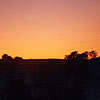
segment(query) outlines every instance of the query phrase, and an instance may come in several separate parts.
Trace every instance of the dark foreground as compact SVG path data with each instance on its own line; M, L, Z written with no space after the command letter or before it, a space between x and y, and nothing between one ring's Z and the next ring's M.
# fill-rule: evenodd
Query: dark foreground
M42 60L29 60L13 61L15 60L9 61L5 61L1 60L0 63L0 100L45 100L100 100L100 58L94 58L96 59L86 60L72 60L68 61L56 59Z

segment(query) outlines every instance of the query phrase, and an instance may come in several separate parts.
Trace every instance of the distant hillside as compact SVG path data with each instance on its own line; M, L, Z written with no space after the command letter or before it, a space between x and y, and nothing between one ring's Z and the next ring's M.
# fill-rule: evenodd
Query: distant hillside
M23 98L27 95L33 96L31 97L33 98L29 100L33 100L77 100L99 100L100 96L100 58L95 58L91 59L73 59L69 60L57 59L33 59L27 60L29 59L19 60L18 61L16 60L6 61L0 60L0 83L2 88L0 90L0 95L4 96L4 94L7 95L5 94L9 95L9 98L13 97L9 94L9 91L13 94L15 95L13 91L13 88L15 88L15 91L19 91L17 88L19 88L20 89L20 93L22 93L22 94L18 94L18 95L20 99L20 95L24 95ZM23 86L20 86L22 83L24 87L22 87L26 89L22 92L21 91L24 89L20 88ZM16 88L16 84L20 84ZM28 93L26 92L25 91L29 91ZM4 100L5 99L0 99L0 100ZM24 93L24 92L26 93L25 95ZM7 92L2 92L5 91ZM28 96L26 97L29 98Z

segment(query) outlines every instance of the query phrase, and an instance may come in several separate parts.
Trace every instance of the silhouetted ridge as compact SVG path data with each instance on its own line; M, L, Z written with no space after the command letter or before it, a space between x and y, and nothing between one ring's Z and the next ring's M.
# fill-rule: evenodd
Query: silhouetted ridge
M70 54L71 55L67 55L66 54L65 59L40 59L38 60L34 59L28 60L23 59L20 57L13 58L11 57L13 59L7 59L9 58L7 54L4 55L0 61L0 87L1 85L0 92L0 100L12 100L10 99L16 100L20 100L18 99L25 100L99 100L100 96L100 57L97 57L97 52L95 51L91 51L89 52L87 51L80 54L76 51L75 51Z

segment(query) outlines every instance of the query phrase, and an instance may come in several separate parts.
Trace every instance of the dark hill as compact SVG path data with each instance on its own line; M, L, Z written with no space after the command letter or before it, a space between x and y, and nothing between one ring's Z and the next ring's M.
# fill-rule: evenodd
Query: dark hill
M10 100L12 97L16 100L20 99L25 100L70 100L99 100L100 98L100 58L94 58L96 59L86 60L70 60L52 59L28 60L14 61L16 60L8 61L4 61L0 60L0 100ZM15 97L17 98L15 99L14 97Z

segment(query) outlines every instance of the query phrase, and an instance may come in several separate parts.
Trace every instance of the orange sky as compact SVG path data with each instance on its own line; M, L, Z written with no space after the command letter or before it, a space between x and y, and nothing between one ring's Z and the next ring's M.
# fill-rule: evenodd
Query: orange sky
M24 58L37 58L35 59L42 58L64 58L64 55L69 53L75 50L82 52L88 50L96 50L100 55L100 4L100 0L0 0L0 56L1 58L2 54L6 53L12 56L12 57L16 56L20 56Z

